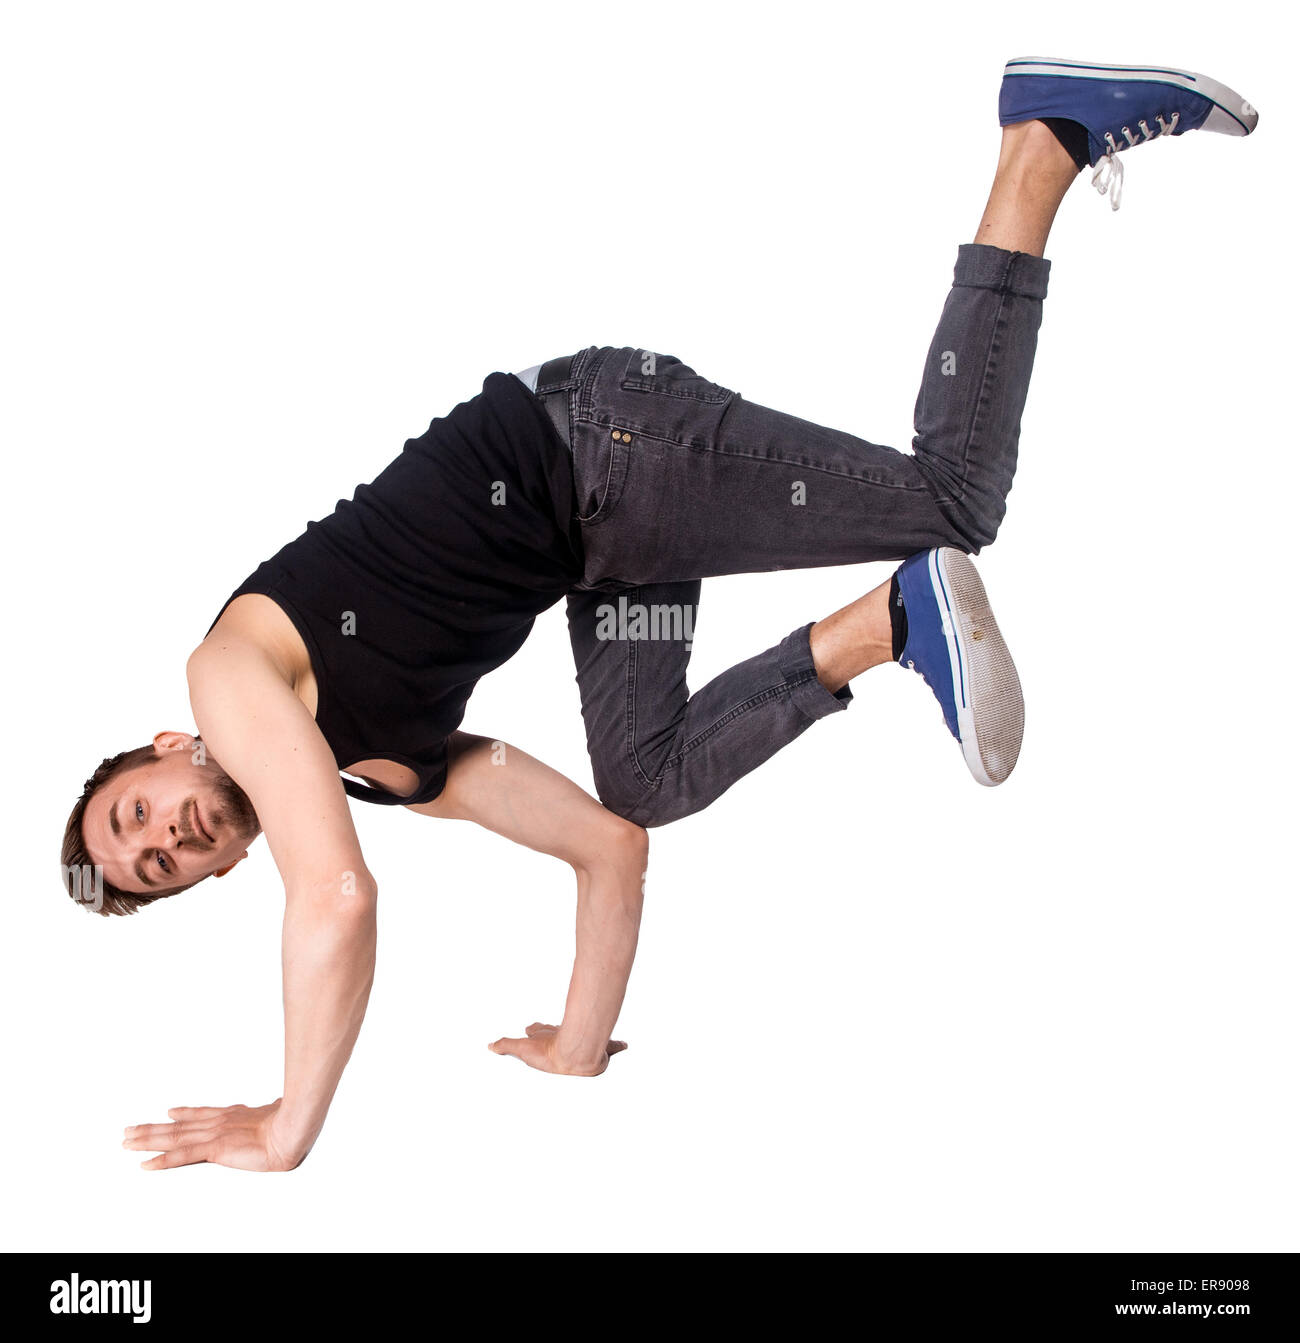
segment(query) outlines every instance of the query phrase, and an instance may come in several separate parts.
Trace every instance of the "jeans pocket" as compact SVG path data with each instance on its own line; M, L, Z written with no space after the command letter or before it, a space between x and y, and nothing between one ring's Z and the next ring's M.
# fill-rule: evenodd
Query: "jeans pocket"
M733 392L705 379L676 357L643 350L634 350L628 358L620 383L622 390L657 394L711 404L721 404L733 397Z
M575 428L573 457L574 479L577 495L577 520L585 527L604 521L610 516L622 495L628 472L630 435L602 424L581 421Z

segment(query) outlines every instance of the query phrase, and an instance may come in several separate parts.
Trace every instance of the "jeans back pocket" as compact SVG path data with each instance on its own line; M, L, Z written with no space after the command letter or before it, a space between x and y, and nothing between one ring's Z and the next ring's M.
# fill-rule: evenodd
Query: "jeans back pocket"
M732 391L705 379L675 356L644 350L633 350L628 358L620 383L623 390L652 393L712 404L720 404L732 398Z

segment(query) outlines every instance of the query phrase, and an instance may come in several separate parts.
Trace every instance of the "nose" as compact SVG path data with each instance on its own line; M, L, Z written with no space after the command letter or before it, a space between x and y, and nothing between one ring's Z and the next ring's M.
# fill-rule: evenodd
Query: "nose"
M180 825L179 816L161 823L156 828L150 839L153 846L166 851L174 851L184 846L185 840L184 833Z

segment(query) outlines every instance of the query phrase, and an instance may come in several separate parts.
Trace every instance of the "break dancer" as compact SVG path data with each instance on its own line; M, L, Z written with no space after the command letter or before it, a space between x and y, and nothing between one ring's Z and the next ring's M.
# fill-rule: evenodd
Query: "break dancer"
M1024 723L1019 679L969 555L993 541L1005 511L1048 278L1044 247L1060 200L1083 167L1118 207L1125 154L1134 146L1200 129L1247 136L1258 116L1237 94L1210 79L1178 70L1034 58L1007 64L1000 95L1001 150L975 239L958 247L954 277L923 369L911 455L766 408L702 377L675 357L630 347L590 347L517 374L490 373L480 393L431 424L377 477L262 564L233 593L186 664L196 732L161 731L150 744L102 761L68 820L61 862L67 890L91 910L122 915L231 870L263 831L284 885L284 1094L269 1105L172 1109L169 1122L128 1128L125 1142L155 1170L204 1161L260 1170L293 1169L313 1146L360 1028L374 972L377 887L359 848L347 798L401 806L423 817L468 820L571 864L577 881L576 956L562 1020L490 1046L545 1071L594 1076L623 1045L612 1039L637 945L648 830L700 810L819 719L849 706L851 682L874 666L895 661L924 679L976 780L995 786L1015 767ZM518 651L538 614L565 597L594 783L601 802L523 751L458 728L475 683ZM713 575L899 559L892 579L689 692L685 681L702 580Z

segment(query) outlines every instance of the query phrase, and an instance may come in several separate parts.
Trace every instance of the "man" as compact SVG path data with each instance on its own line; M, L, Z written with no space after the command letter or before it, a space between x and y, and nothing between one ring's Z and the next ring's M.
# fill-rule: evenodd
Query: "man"
M128 1128L125 1147L154 1153L150 1170L204 1161L260 1170L293 1169L313 1146L361 1025L374 970L376 886L359 848L346 797L403 806L424 816L470 820L572 865L578 882L577 952L562 1021L491 1046L544 1071L596 1076L623 1044L612 1040L637 942L649 828L698 811L818 719L848 706L854 677L894 660L924 677L978 782L1000 784L1016 765L1024 719L1018 679L969 555L993 541L1006 507L1050 264L1042 254L1058 204L1082 166L1118 207L1124 150L1148 140L1198 129L1248 135L1257 113L1222 84L1183 71L1018 59L1003 72L1000 161L974 242L960 247L953 282L924 369L911 456L755 405L670 357L631 348L591 347L516 375L490 374L481 393L429 427L378 477L258 568L230 597L186 666L199 736L174 731L100 765L69 820L62 856L72 895L103 913L124 913L232 869L263 830L284 883L284 1096L267 1106L170 1110L171 1123ZM575 784L513 747L458 731L476 681L518 651L537 614L565 596L599 804ZM688 693L685 679L702 577L875 560L903 559L892 580Z

